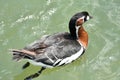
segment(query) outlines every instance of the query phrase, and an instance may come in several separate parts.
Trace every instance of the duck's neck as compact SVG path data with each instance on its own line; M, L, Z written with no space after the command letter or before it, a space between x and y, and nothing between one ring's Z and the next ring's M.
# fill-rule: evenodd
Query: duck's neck
M79 27L77 31L76 29L77 41L81 44L86 48L88 44L88 35L86 31L84 29L82 25L80 26Z

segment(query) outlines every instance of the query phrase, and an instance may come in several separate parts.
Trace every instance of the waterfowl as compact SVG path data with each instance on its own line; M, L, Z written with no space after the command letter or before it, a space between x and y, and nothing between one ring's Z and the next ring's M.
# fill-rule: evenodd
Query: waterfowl
M42 71L46 69L47 68L52 68L57 66L61 66L72 62L81 56L85 51L88 44L88 35L83 26L83 23L87 21L92 18L87 11L84 11L82 12L77 13L70 19L69 24L69 31L71 32L62 32L51 35L49 35L41 37L41 39L35 41L29 45L22 49L11 49L11 51L13 54L13 60L20 61L18 60L24 59L28 59L29 61L23 67L23 69L27 67L31 64L37 65L43 67L38 72L29 76L24 79L26 80L30 80L40 75Z

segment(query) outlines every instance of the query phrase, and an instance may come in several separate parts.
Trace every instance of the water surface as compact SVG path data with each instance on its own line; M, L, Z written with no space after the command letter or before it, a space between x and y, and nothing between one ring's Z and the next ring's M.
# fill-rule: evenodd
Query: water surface
M58 67L53 69L46 69L41 75L41 76L33 80L120 80L120 67L119 69L120 63L120 30L120 0L108 0L110 1L104 0L30 0L0 0L0 80L22 80L27 76L38 71L40 67L34 66L32 65L28 68L24 70L21 69L22 65L27 61L25 60L24 60L18 63L12 60L12 56L9 52L8 49L13 48L17 48L19 49L39 38L43 35L56 33L59 32L69 31L68 28L68 24L69 20L72 16L74 14L81 11L88 11L94 18L91 20L85 23L84 26L86 30L89 34L89 45L84 55L76 61L71 64L62 67Z

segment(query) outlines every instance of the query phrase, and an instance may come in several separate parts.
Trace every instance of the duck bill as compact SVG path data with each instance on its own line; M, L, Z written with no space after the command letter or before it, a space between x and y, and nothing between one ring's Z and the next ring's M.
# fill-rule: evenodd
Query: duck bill
M89 15L90 19L94 18L91 16L90 16Z

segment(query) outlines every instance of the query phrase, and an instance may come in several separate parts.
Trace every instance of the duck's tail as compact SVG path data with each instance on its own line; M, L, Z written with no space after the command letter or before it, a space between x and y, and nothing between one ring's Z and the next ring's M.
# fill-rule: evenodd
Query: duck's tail
M36 53L28 50L22 49L21 50L15 49L10 49L10 53L11 51L13 55L13 60L19 61L20 60L24 58L28 59L32 59L32 61L35 57Z

